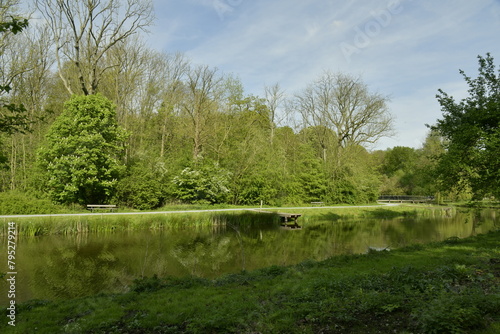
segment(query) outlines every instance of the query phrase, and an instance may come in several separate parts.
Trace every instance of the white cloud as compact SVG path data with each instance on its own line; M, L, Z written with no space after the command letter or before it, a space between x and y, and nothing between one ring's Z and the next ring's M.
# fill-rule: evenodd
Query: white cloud
M498 40L500 4L498 0L455 1L407 0L352 1L296 0L190 0L174 15L178 2L169 2L161 7L171 10L172 25L161 24L166 50L174 52L179 45L196 62L218 67L225 72L232 72L241 78L249 94L262 94L263 85L278 82L291 94L304 87L327 69L361 75L372 90L392 97L391 108L397 115L398 143L418 147L427 131L423 123L432 123L441 115L435 96L438 88L450 88L463 86L463 80L458 73L459 68L475 76L477 65L476 56L490 52L494 55L500 55L500 46ZM230 11L221 18L213 6L215 2L229 6ZM357 48L349 60L341 49L342 43L349 44ZM202 8L198 14L185 14L195 8ZM365 34L369 41L364 46L361 34Z

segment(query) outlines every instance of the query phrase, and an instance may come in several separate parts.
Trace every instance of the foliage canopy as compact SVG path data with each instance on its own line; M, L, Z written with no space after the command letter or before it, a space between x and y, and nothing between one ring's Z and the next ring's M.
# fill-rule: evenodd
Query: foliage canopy
M123 152L126 133L117 123L116 119L115 106L107 99L100 95L90 95L88 96L73 96L65 105L64 111L55 121L50 128L46 137L46 144L39 150L39 160L41 165L47 172L46 184L50 197L54 200L61 203L72 203L77 202L82 204L97 203L103 203L110 199L113 194L120 175L125 168L120 161L120 156Z
M206 65L193 63L182 54L169 54L148 49L140 34L147 31L154 18L151 0L105 0L101 1L35 0L35 5L45 22L26 29L27 20L13 19L13 5L6 6L5 14L0 13L0 35L5 43L4 53L0 54L6 79L13 77L13 81L0 82L3 106L0 110L0 191L17 191L47 196L60 203L101 203L106 202L139 209L157 208L169 203L223 203L257 205L261 202L274 206L321 201L327 203L364 203L376 200L380 192L430 195L432 178L428 177L429 155L422 150L401 148L391 153L370 152L366 149L381 138L392 134L393 118L389 111L388 96L372 92L360 77L327 71L295 93L285 93L278 83L264 89L264 97L248 95L237 77ZM73 93L88 95L101 94L87 99L74 96L66 103ZM22 36L13 35L23 29ZM19 0L7 0L11 5Z
M470 188L475 199L480 199L488 195L500 196L500 157L499 153L500 143L500 69L495 69L493 57L488 53L486 57L478 56L479 73L477 78L472 78L460 71L469 87L469 96L459 102L440 89L437 97L443 112L443 116L433 128L439 132L447 141L446 152L440 157L439 170L442 185L444 189L450 189L457 185L463 189Z

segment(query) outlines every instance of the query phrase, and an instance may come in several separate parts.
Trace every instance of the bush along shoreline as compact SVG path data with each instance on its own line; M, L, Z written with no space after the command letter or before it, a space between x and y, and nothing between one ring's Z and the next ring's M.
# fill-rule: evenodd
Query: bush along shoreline
M255 271L229 275L213 280L191 277L179 279L153 277L138 279L127 294L102 295L58 302L35 300L17 306L16 327L8 326L6 321L0 324L0 332L5 333L241 333L490 333L498 333L500 329L500 230L464 239L452 239L442 242L408 247L393 251L370 252L366 254L337 256L321 262L310 261L288 267L274 266Z

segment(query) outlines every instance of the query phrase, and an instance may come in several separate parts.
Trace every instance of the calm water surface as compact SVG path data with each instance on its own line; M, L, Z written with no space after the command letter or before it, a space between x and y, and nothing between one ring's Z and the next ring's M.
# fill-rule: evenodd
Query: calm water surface
M500 226L500 215L497 211L487 210L472 212L454 212L448 216L439 209L434 216L423 218L374 219L352 220L332 220L326 215L324 220L310 221L302 218L302 230L285 230L277 226L256 222L248 226L218 226L207 228L188 228L153 232L149 231L101 234L83 234L71 236L46 236L20 239L17 243L16 263L17 267L16 301L20 302L32 299L64 299L90 295L102 292L126 292L135 278L155 275L179 277L193 275L208 278L213 278L224 274L260 268L272 265L292 265L309 259L322 260L333 255L363 253L370 247L379 248L396 248L411 244L442 240L452 237L462 238L496 229ZM0 248L1 255L0 272L6 272L6 243L4 239ZM7 305L6 283L4 279L0 283L0 305Z

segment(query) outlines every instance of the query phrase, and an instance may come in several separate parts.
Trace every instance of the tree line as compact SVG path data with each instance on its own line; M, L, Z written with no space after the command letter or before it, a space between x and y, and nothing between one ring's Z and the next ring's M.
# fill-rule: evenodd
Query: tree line
M247 94L239 78L207 65L195 64L182 54L158 52L146 46L142 37L155 18L151 1L139 0L122 1L116 0L78 2L67 0L34 1L35 9L44 19L29 26L18 11L20 0L7 0L3 4L0 20L6 28L1 31L0 68L2 80L0 122L0 192L19 192L61 203L116 203L140 209L150 209L174 202L193 203L269 204L273 205L307 203L313 201L332 203L358 203L374 201L381 194L407 194L424 195L453 191L463 194L479 194L478 187L465 180L462 187L448 187L443 175L450 171L454 142L445 119L432 128L422 148L397 147L383 151L370 152L367 148L382 137L393 134L393 118L388 109L388 97L370 90L361 78L344 73L324 72L298 92L284 92L279 83L263 88L262 96ZM492 148L498 137L498 115L496 119L484 122L489 128L470 151ZM441 99L444 113L455 106L442 91ZM492 94L498 112L498 77L494 77L497 82ZM490 134L497 138L485 146L484 137ZM492 153L485 153L477 161L488 159ZM494 172L484 184L499 176ZM486 109L495 104L485 102ZM493 193L485 190L480 196Z

